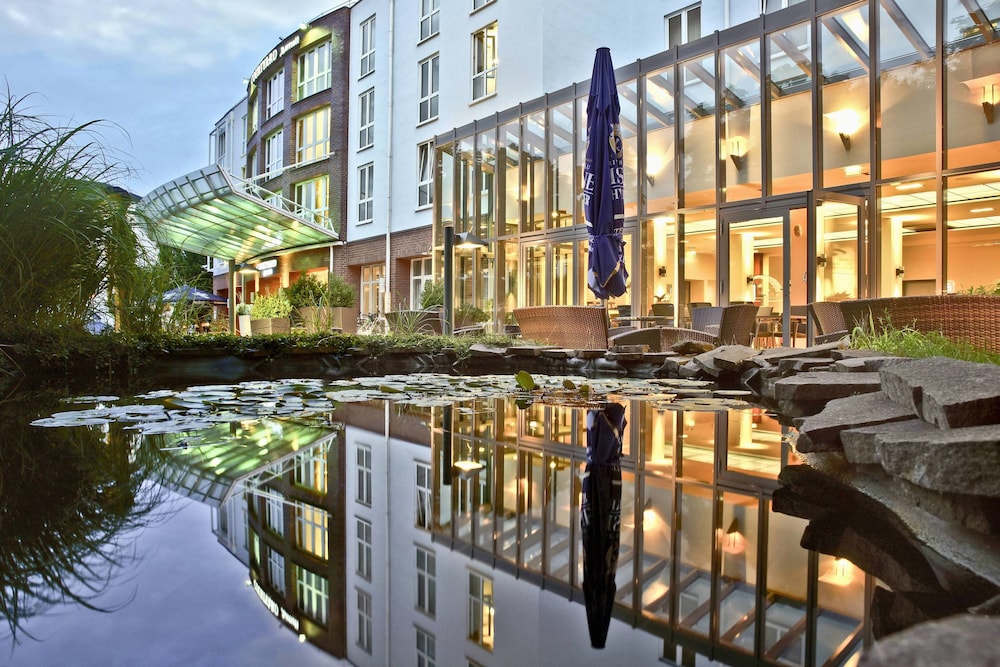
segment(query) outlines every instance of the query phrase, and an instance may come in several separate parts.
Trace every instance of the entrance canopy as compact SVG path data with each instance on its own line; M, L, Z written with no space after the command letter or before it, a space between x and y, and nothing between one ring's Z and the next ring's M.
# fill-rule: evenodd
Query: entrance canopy
M141 221L150 237L161 244L212 257L240 262L254 261L262 256L336 242L338 235L329 218L309 211L304 211L293 202L236 177L215 164L194 172L158 187L141 200L139 206L144 217Z

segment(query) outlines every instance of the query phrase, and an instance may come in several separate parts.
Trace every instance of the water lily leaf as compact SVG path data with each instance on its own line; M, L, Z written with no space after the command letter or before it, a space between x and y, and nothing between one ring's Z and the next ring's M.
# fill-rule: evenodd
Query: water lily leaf
M533 378L527 371L521 370L516 374L515 379L518 385L523 389L527 391L532 391L536 386L535 380Z

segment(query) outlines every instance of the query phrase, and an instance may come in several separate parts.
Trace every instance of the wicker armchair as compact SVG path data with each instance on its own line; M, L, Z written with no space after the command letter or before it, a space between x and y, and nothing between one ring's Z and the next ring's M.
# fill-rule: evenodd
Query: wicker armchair
M591 350L606 350L610 345L631 344L641 344L627 338L619 340L623 336L642 332L631 327L609 328L607 312L604 307L595 306L554 305L518 308L512 311L520 328L522 338L566 349Z
M731 344L750 345L754 336L758 307L751 304L722 307L702 307L691 310L692 328L663 327L657 328L660 335L660 350L668 350L673 344L683 341L707 342L717 346Z
M816 327L814 342L819 344L831 342L842 339L849 334L848 325L841 307L842 302L815 302L807 305L810 315Z

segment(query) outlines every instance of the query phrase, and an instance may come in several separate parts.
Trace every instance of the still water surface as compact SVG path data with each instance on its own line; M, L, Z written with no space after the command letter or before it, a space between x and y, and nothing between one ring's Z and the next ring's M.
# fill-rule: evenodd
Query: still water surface
M574 379L536 378L544 389L520 393L510 376L466 378L427 375L338 381L286 380L156 391L133 397L16 397L0 404L7 430L0 451L3 503L3 607L12 664L274 665L397 665L710 664L844 664L856 661L866 630L863 599L873 581L848 562L798 547L806 521L771 512L770 499L780 467L798 462L779 422L737 396L687 383ZM598 614L602 589L614 619L588 622L588 612ZM608 624L605 649L593 649L595 626ZM607 565L605 586L594 583Z

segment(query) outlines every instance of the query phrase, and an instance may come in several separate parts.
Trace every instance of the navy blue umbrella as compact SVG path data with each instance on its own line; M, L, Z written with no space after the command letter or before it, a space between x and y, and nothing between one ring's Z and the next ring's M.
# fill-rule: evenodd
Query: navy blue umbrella
M603 409L587 411L587 463L582 483L581 530L583 549L583 589L589 631L593 648L604 648L612 615L616 589L615 581L620 541L621 502L622 490L621 463L622 435L626 424L624 405L609 402Z
M182 285L162 293L164 302L176 302L184 300L192 302L204 302L214 304L227 304L227 299L219 295L201 290L188 285Z
M620 107L610 51L607 47L600 47L596 52L587 109L588 137L583 179L584 214L590 237L588 268L588 286L600 300L625 294L628 275L625 264L622 231L624 216L624 181L622 143L619 123Z

